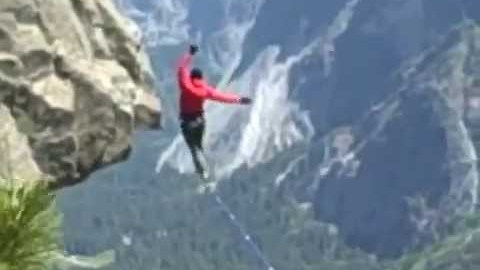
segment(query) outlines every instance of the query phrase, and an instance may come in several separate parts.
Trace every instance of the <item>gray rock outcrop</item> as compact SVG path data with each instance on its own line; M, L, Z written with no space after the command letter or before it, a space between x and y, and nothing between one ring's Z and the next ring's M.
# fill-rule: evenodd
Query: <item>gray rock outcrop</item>
M153 92L153 76L148 57L135 36L135 24L122 16L111 1L101 0L70 0L66 1L50 0L9 0L0 2L0 176L27 180L48 179L57 187L77 183L96 169L125 159L130 151L132 134L137 127L160 128L160 104Z

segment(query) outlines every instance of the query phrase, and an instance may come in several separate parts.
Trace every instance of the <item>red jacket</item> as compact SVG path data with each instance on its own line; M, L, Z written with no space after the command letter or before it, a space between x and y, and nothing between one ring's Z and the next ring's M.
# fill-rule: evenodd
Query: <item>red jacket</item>
M180 58L178 65L177 74L178 84L181 90L180 101L180 114L199 114L203 113L203 105L206 99L227 103L239 103L241 98L237 95L232 93L225 93L218 90L208 84L205 80L199 79L191 79L190 74L190 68L192 60L192 56L187 53Z

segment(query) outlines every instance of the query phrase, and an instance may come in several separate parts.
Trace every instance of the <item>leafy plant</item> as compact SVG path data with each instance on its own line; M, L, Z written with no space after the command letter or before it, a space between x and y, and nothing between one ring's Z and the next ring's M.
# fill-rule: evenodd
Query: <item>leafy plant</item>
M55 199L53 194L49 193L45 185L39 182L32 183L23 181L0 180L0 270L39 270L48 269L54 255L60 248L60 214L56 211L54 203Z

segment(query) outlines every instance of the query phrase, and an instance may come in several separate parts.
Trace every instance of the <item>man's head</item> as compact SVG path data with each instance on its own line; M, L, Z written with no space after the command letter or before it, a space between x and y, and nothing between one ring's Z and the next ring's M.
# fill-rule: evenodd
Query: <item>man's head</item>
M198 68L193 68L191 71L190 75L191 79L203 79L203 75L202 71Z

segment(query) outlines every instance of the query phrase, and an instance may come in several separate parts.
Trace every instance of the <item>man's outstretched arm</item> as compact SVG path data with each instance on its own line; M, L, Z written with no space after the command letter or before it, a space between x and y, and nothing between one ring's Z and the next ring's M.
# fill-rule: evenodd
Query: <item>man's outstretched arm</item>
M192 57L193 56L189 53L184 53L180 58L178 62L177 71L177 75L179 83L182 87L187 88L192 88L194 87L191 81L190 75L189 75L191 67Z
M207 94L208 92L207 98L211 100L220 101L218 102L228 103L241 104L246 105L251 104L252 101L251 98L239 96L239 95L233 93L225 92L220 91L215 88L208 85L205 85Z
M191 65L193 59L193 55L198 51L198 47L195 45L191 45L188 53L186 53L179 59L177 71L178 80L181 87L199 97L206 98L207 94L205 90L194 86L191 79L190 75Z
M209 85L205 85L204 87L206 90L208 99L220 102L227 103L240 103L241 98L239 95L232 93L224 92L220 91L213 87Z

